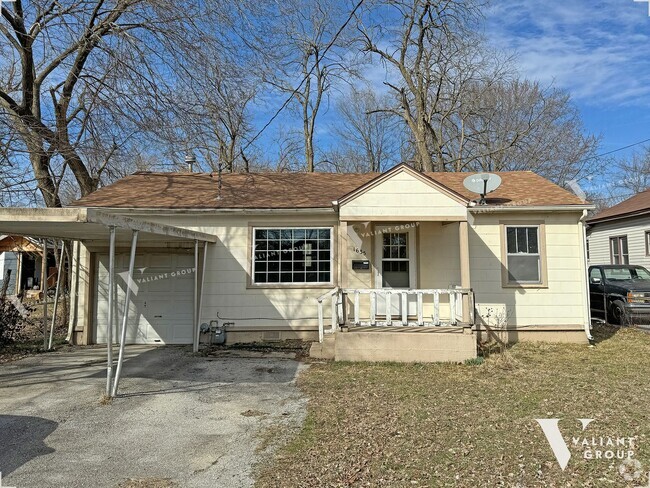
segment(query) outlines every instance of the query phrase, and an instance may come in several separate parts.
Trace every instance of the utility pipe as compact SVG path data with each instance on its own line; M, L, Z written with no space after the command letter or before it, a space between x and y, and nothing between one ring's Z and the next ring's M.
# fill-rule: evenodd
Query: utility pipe
M585 311L586 322L584 327L586 335L589 341L594 340L590 329L591 323L590 294L589 283L589 278L587 260L586 252L587 244L586 230L584 221L585 221L588 215L588 211L585 209L579 221L579 226L582 238L581 255L584 267L584 277L583 296L586 310Z

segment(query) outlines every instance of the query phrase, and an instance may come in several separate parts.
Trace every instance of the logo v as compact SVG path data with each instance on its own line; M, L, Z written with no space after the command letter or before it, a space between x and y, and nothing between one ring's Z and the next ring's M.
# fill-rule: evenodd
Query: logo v
M558 423L560 419L535 419L541 427L558 462L562 470L565 470L571 457L571 454L566 442L560 432ZM581 422L583 432L594 419L577 419Z

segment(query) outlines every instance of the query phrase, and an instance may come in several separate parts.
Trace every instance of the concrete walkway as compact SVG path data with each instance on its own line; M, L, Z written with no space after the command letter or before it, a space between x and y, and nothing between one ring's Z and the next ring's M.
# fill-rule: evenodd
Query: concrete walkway
M0 468L3 486L25 487L116 487L130 479L149 481L141 486L220 487L245 487L253 484L252 468L259 459L259 446L265 432L281 432L298 427L304 419L305 401L295 386L295 377L303 365L289 358L232 354L222 357L195 357L186 348L130 346L127 351L119 397L106 406L99 403L105 384L105 348L79 348L70 352L45 354L0 366Z

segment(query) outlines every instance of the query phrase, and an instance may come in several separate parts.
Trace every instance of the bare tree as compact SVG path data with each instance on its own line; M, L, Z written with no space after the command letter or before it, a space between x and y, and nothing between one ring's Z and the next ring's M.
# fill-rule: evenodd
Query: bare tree
M340 142L337 149L338 155L330 154L328 160L338 160L339 164L345 164L353 167L355 172L380 172L399 162L401 145L402 143L399 119L384 110L393 102L387 95L379 96L371 88L361 89L352 86L347 93L338 99L336 106L340 119L334 128L334 132L338 137Z
M467 87L461 98L460 110L456 116L451 118L448 125L450 134L445 151L453 170L493 171L532 170L560 184L564 184L579 177L590 174L599 144L599 138L586 134L579 113L566 92L556 89L544 89L537 83L515 78L495 83Z
M208 46L217 41L208 27L219 22L218 9L198 2L189 2L179 9L177 4L160 0L76 0L65 2L50 0L17 1L2 4L0 30L6 41L0 61L0 118L12 129L11 150L28 157L32 175L46 206L60 206L62 202L60 194L61 186L72 183L78 195L86 195L95 190L113 165L120 166L119 159L129 160L144 150L143 135L154 130L161 113L170 113L179 80L189 76L184 63L188 55L197 45Z
M253 67L235 63L235 60L223 59L221 53L206 49L201 49L188 60L187 69L193 73L183 84L183 88L178 90L170 109L173 114L173 124L161 119L158 125L161 144L166 145L172 158L181 162L185 154L196 151L200 154L199 164L205 163L212 172L221 169L230 172L242 170L248 172L252 163L256 165L252 153L244 149L252 131L249 112L250 105L256 98L260 81Z
M315 169L315 137L317 118L329 101L329 95L336 85L347 83L355 74L353 67L355 59L352 55L349 37L346 32L339 32L345 22L345 16L349 14L336 0L287 0L272 5L272 10L264 12L264 28L254 48L261 53L264 64L264 80L275 91L286 96L291 96L295 102L293 106L300 118L304 145L305 169L312 173Z
M475 2L417 0L385 1L383 7L389 12L387 19L372 11L364 18L359 19L358 28L363 51L379 57L396 80L386 82L396 98L397 106L391 110L402 117L412 132L417 156L416 166L423 171L444 170L445 165L440 132L436 130L437 122L455 110L454 98L459 92L455 83L458 67L457 60L468 52L468 39L473 39L471 28L480 14Z

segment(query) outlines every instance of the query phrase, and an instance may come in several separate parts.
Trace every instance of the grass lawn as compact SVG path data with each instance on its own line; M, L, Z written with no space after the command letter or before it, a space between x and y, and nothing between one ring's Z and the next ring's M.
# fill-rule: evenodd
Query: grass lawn
M302 430L278 452L270 464L260 467L257 485L263 487L377 486L532 487L604 487L648 485L650 460L650 335L636 330L600 330L597 346L546 344L517 344L506 353L493 355L480 365L459 365L443 364L417 365L316 362L299 378L300 386L309 398L308 415ZM620 437L635 437L635 458L641 463L643 472L636 481L626 481L619 471L621 460L584 459L584 447L572 446L572 437L594 437ZM565 472L561 470L536 418L560 418L559 427L572 455ZM579 418L595 418L583 433Z

